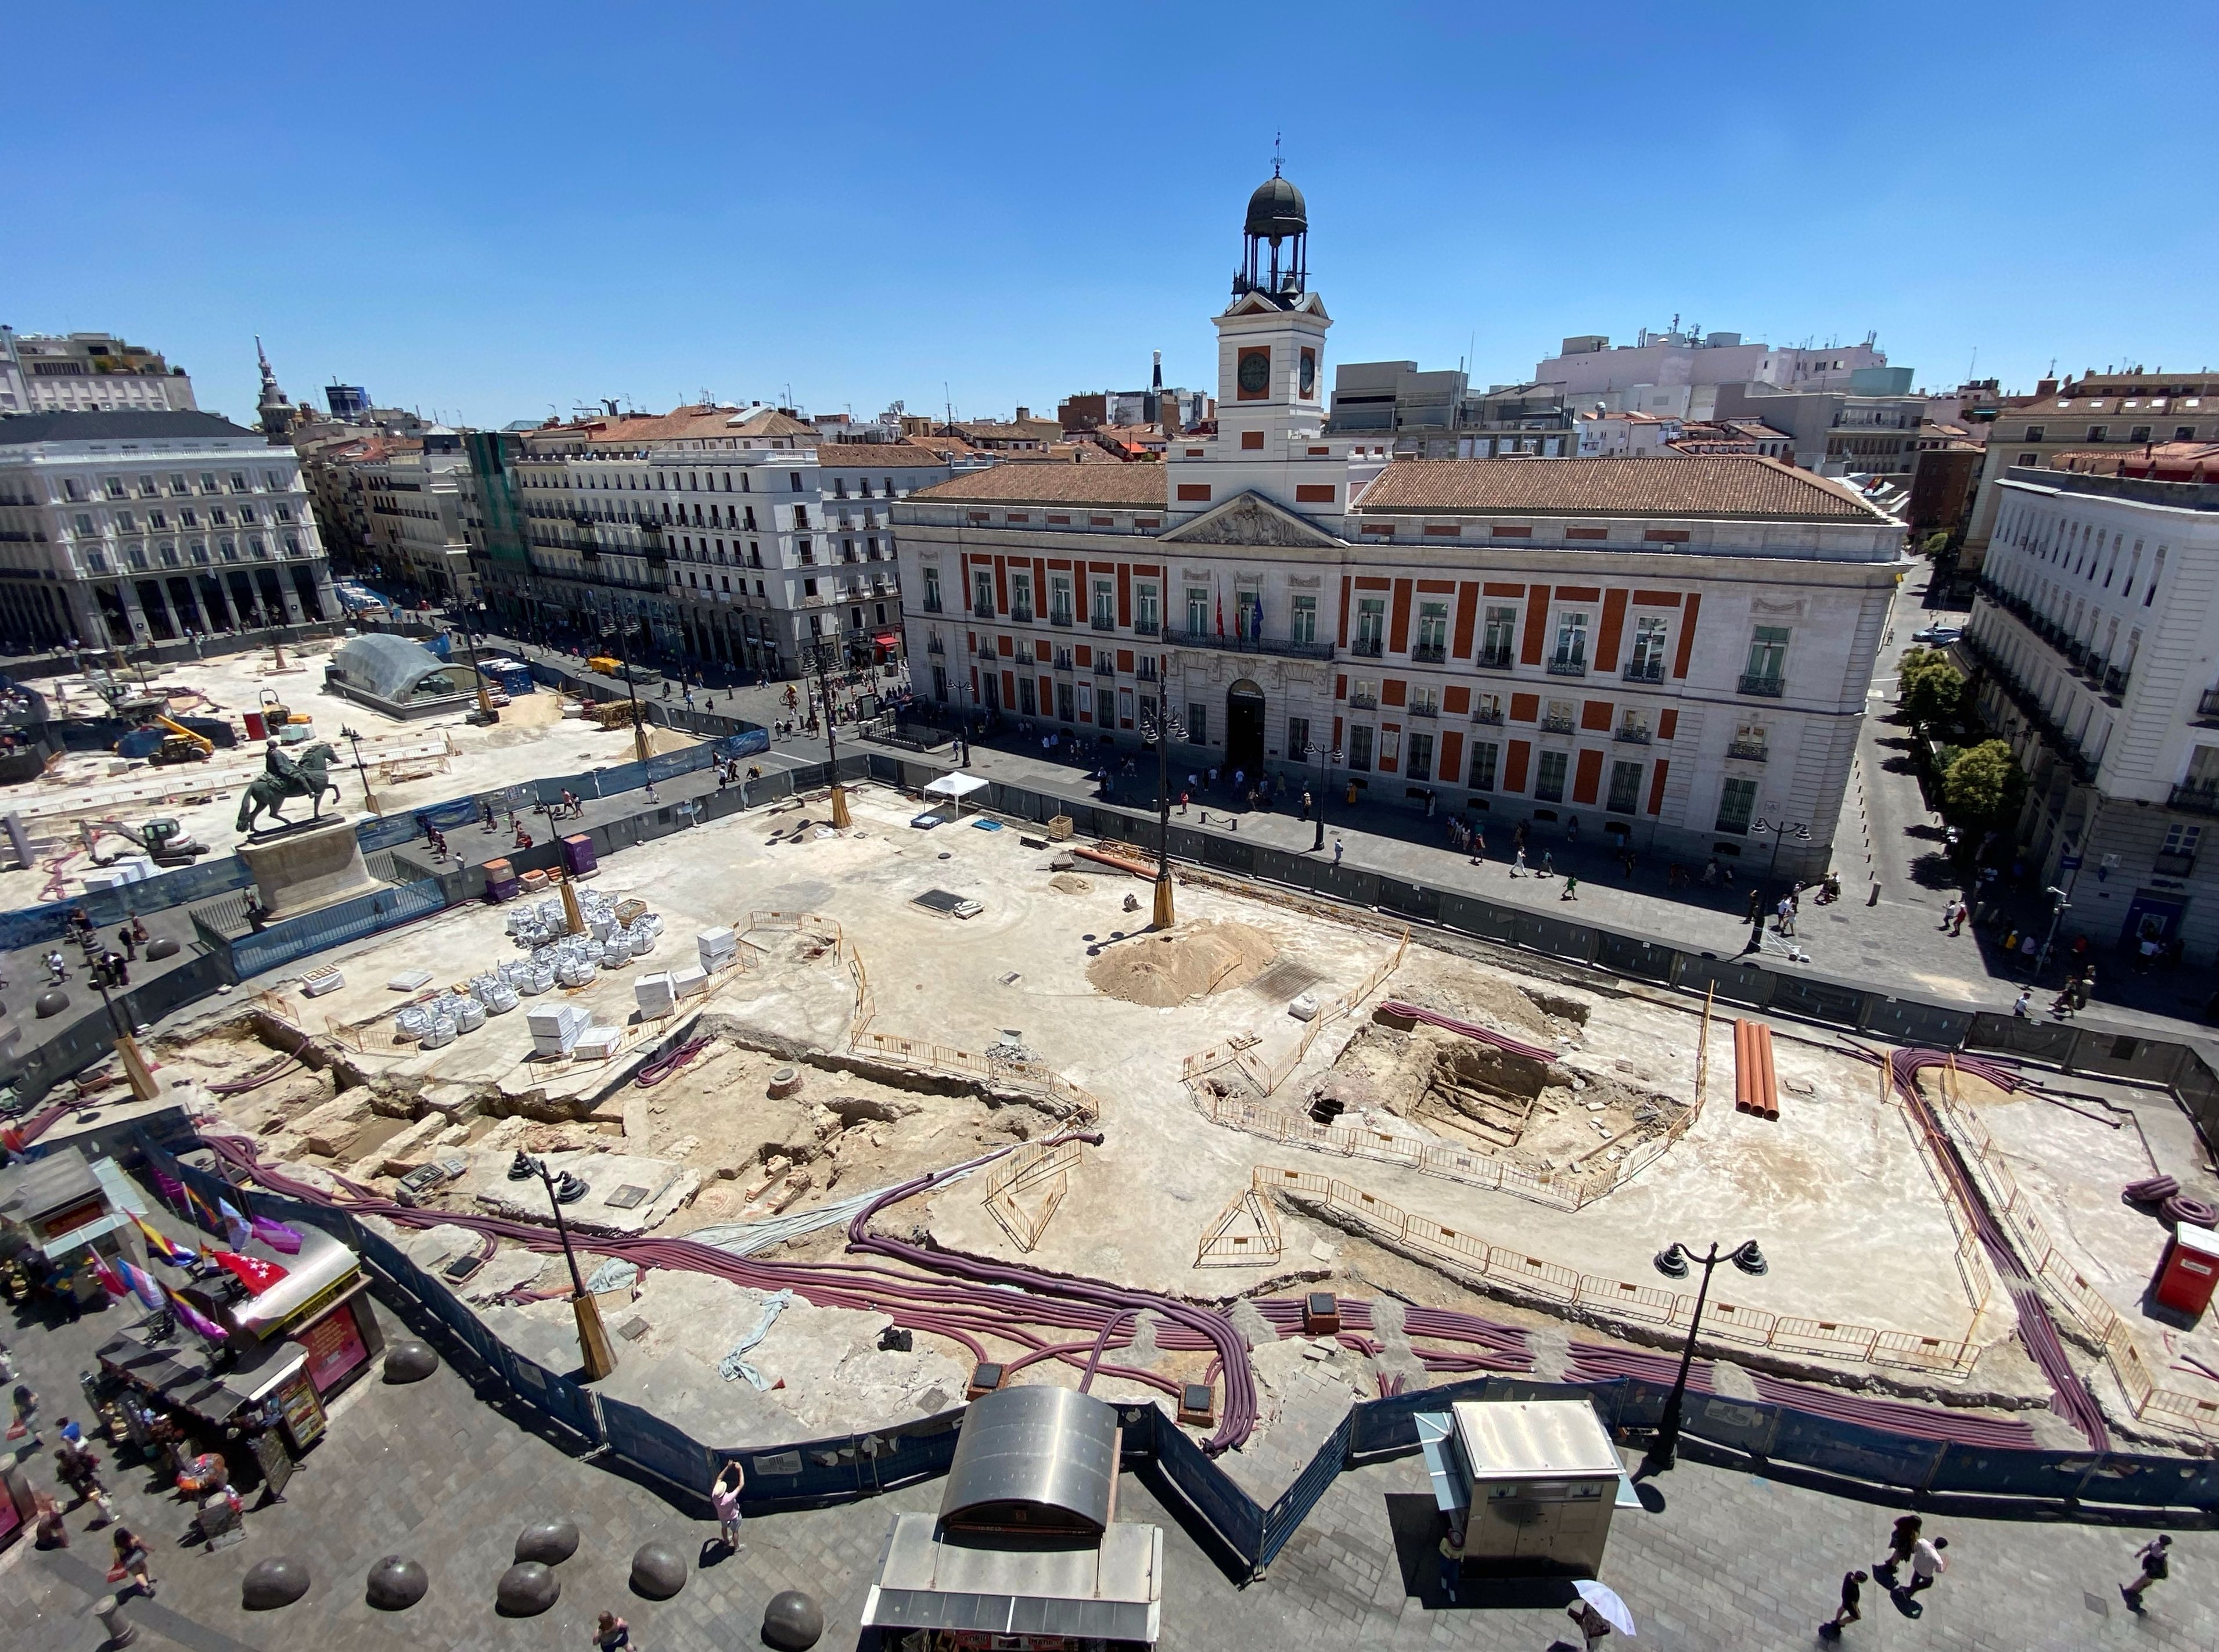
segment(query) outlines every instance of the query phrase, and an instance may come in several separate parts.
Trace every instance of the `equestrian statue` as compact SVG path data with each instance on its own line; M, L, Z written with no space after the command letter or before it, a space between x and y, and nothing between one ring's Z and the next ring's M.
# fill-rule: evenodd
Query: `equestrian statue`
M340 793L338 785L327 777L327 767L336 755L331 743L320 742L307 746L297 759L289 756L274 739L267 744L264 771L245 788L235 825L241 833L253 831L255 820L266 811L280 826L308 825L320 817L323 796L327 791L335 800ZM305 796L312 800L312 821L308 823L287 822L280 807L287 799Z

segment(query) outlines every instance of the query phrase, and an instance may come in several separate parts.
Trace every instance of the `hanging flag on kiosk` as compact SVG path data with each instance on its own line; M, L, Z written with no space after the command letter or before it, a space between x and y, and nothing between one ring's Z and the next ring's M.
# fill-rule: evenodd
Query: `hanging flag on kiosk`
M227 1200L219 1199L218 1204L223 1228L233 1251L242 1251L252 1235L247 1220Z
M282 1222L258 1215L250 1217L252 1233L271 1248L287 1255L297 1254L301 1248L302 1237L297 1230Z
M242 1282L252 1295L258 1295L287 1276L288 1270L279 1264L227 1251L217 1251L211 1253L211 1259Z
M96 1251L89 1248L88 1252L94 1274L103 1286L111 1295L121 1298L128 1294L128 1288L110 1264Z
M196 1258L196 1253L169 1240L141 1218L134 1216L134 1220L143 1234L151 1250L171 1265L183 1267Z
M220 1342L227 1339L228 1334L224 1328L196 1308L175 1291L165 1288L164 1294L181 1321L206 1340Z
M183 1183L163 1169L156 1165L151 1171L158 1189L165 1201L173 1207L184 1208L187 1202L187 1189Z
M165 1304L165 1298L159 1283L143 1270L135 1265L126 1258L119 1261L119 1268L133 1295L151 1312L159 1312Z

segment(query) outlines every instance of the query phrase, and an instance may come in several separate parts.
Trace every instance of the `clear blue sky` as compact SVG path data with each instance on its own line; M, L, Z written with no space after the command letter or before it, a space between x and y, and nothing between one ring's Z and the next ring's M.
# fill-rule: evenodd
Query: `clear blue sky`
M892 6L25 7L9 25L19 100L6 140L10 227L0 272L0 319L24 331L115 330L188 367L208 407L250 415L257 332L296 399L337 376L389 401L490 425L608 394L659 409L698 394L871 413L893 399L979 417L1082 389L1140 385L1159 346L1171 382L1208 385L1210 314L1225 302L1246 195L1269 171L1275 130L1311 208L1313 279L1336 318L1335 358L1472 359L1477 382L1518 380L1565 334L1694 322L1778 343L1865 334L1937 388L1979 370L2023 388L2048 367L2214 363L2211 95L2219 13L2206 6L1857 9L1590 3L1503 19L1491 7L918 5Z

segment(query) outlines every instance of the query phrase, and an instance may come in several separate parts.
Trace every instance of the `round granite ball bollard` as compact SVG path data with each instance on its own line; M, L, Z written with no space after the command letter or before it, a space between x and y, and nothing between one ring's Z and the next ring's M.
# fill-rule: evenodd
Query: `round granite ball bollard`
M438 1368L438 1357L432 1350L420 1340L404 1339L389 1345L383 1360L383 1381L388 1384L403 1384L420 1381L432 1375Z
M631 1586L634 1592L647 1599L660 1600L674 1597L685 1586L688 1577L688 1566L682 1554L667 1543L650 1541L636 1550L631 1564Z
M525 1528L519 1537L515 1547L515 1559L520 1562L538 1562L547 1566L557 1565L573 1556L580 1544L580 1533L575 1523L565 1521L543 1521Z
M822 1609L811 1596L799 1591L787 1590L774 1595L766 1605L761 1632L762 1641L783 1652L805 1652L819 1640L824 1628Z
M159 960L174 956L180 951L179 942L173 937L165 935L156 937L151 941L146 948L145 955L149 960Z
M250 1612L279 1609L295 1603L308 1592L311 1581L308 1570L304 1562L288 1557L276 1556L259 1561L244 1574L241 1587L242 1606Z
M418 1561L395 1555L384 1557L372 1568L368 1576L365 1598L368 1605L376 1610L390 1612L402 1611L420 1602L428 1589L428 1579L424 1568Z
M57 987L40 993L34 1001L34 1014L40 1019L48 1018L64 1012L68 1009L70 1001L67 994Z
M550 1567L538 1562L525 1562L512 1566L501 1577L496 1589L496 1607L500 1615L514 1618L535 1616L552 1606L559 1598L561 1584Z

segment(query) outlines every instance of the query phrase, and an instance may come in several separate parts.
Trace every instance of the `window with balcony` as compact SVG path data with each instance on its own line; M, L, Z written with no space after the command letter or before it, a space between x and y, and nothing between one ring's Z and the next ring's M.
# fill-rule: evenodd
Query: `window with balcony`
M1589 615L1582 611L1567 611L1558 616L1555 648L1548 661L1548 669L1552 674L1584 675L1587 668L1587 652Z
M1386 604L1383 598L1366 597L1358 599L1355 630L1352 647L1354 653L1364 657L1378 657L1383 654Z
M1757 781L1750 779L1729 778L1723 784L1714 830L1723 834L1745 836L1753 814L1757 793Z
M1513 662L1516 624L1518 612L1514 607L1489 606L1485 612L1481 651L1477 663L1484 668L1508 669Z
M923 569L924 586L923 602L925 612L938 613L943 612L941 583L941 570L937 566L927 565Z
M1473 697L1472 719L1475 724L1495 725L1501 725L1504 721L1504 711L1501 696L1495 693L1477 692Z
M2174 823L2168 829L2154 862L2154 870L2158 875L2185 877L2192 873L2203 829L2200 824Z
M1662 617L1644 616L1637 619L1632 652L1623 675L1625 681L1656 684L1663 680L1666 662L1667 623Z
M1235 606L1236 635L1240 639L1260 639L1262 630L1262 616L1263 600L1259 590L1247 589L1236 592Z
M1188 587L1186 590L1186 631L1191 636L1203 636L1209 630L1209 593L1205 587Z
M1438 690L1430 686L1414 686L1410 689L1407 709L1413 717L1439 717L1439 698Z
M1499 746L1492 742L1475 742L1471 747L1467 785L1472 791L1493 792L1496 787L1499 755Z
M1011 603L1011 618L1021 623L1029 623L1033 618L1032 598L1032 576L1029 573L1014 572L1010 575Z
M1576 727L1576 709L1572 701L1561 699L1551 699L1545 703L1541 725L1545 732L1555 734L1572 734Z
M1728 755L1737 760L1765 761L1768 750L1768 729L1764 724L1754 722L1739 723L1728 750Z
M1092 628L1097 630L1114 630L1116 621L1113 586L1109 580L1097 580L1091 582L1090 621Z
M981 572L973 575L973 610L978 618L993 618L995 610L994 600L994 584L991 572Z
M1551 750L1539 754L1533 796L1538 802L1557 803L1563 800L1569 757L1566 752Z
M1371 768L1374 731L1371 725L1351 725L1348 731L1347 767L1353 771L1368 771Z
M1619 724L1614 732L1614 740L1623 743L1647 744L1651 742L1652 734L1649 714L1646 711L1628 707L1622 710Z
M1377 707L1378 686L1377 680L1358 679L1352 680L1347 701L1352 709L1371 709Z
M1315 643L1318 599L1315 596L1296 595L1290 600L1290 632L1291 640L1299 643Z
M1784 692L1785 663L1791 632L1788 627L1760 625L1754 627L1740 688L1742 692L1778 697Z
M1439 663L1445 659L1448 633L1448 607L1445 602L1420 602L1417 634L1412 651L1412 658L1417 661Z
M1160 628L1159 588L1153 583L1142 582L1134 586L1134 631L1139 635L1153 637L1159 634Z

